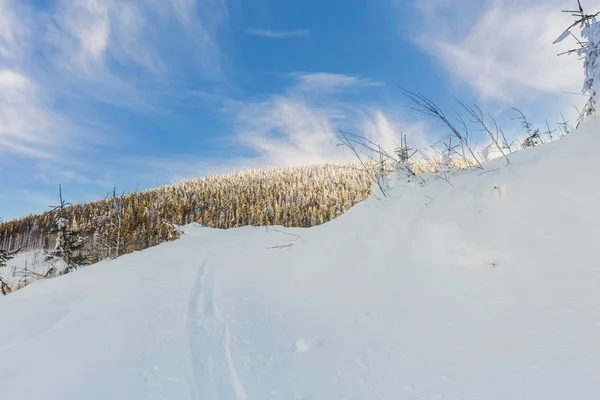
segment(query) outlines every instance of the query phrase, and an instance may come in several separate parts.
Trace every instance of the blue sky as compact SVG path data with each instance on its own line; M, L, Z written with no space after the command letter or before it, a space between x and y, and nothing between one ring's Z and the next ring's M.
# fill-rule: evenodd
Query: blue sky
M537 124L556 121L561 111L570 118L585 99L577 94L582 85L582 64L574 58L555 56L569 44L550 45L571 20L559 11L572 6L571 1L367 0L0 0L0 215L6 219L44 211L55 202L59 182L72 203L102 198L115 185L120 192L150 188L184 179L241 169L351 159L352 155L337 145L336 128L363 134L389 147L402 131L415 146L427 146L445 134L443 130L408 109L399 87L421 92L450 112L456 111L452 96L476 103L499 119L510 136L522 135L511 118L510 107L520 107Z

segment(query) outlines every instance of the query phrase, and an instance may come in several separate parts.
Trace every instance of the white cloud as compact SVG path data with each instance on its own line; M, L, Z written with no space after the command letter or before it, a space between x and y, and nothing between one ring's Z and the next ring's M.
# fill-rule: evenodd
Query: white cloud
M306 98L297 93L289 93L285 95L275 95L254 101L228 103L225 113L234 123L235 136L228 140L231 155L227 159L200 157L189 155L166 155L159 157L130 157L120 161L126 169L136 171L136 177L144 182L177 182L204 176L258 168L317 164L342 161L357 161L355 156L348 147L340 146L338 126L346 132L361 135L378 144L391 154L400 140L400 134L405 133L412 148L425 148L432 142L426 133L427 127L421 123L408 123L394 110L384 110L377 107L319 100Z
M12 0L0 0L0 61L5 60L12 60L19 56L21 42L28 32L17 16L17 11L22 12L24 11L22 7Z
M58 147L67 145L66 140L69 134L68 124L59 116L53 114L45 100L43 91L27 76L17 71L6 69L0 69L0 149L38 158L51 158Z
M96 79L107 73L111 70L110 62L115 62L121 65L132 64L148 72L156 73L161 72L161 61L150 33L152 29L149 10L142 8L143 4L111 0L61 0L58 6L61 11L54 14L55 26L50 28L50 35L57 54L56 60L60 66L84 79Z
M294 73L290 75L297 80L292 90L297 90L309 92L330 93L341 91L352 87L367 86L379 86L382 84L371 80L343 74L325 73Z
M0 70L0 87L7 91L15 90L16 91L21 90L25 91L31 89L31 82L25 77L16 72L9 70Z
M65 34L65 39L73 39L73 46L69 46L65 45L63 49L66 53L73 52L74 63L81 63L84 68L89 63L101 63L108 46L110 31L109 11L108 6L105 2L92 0L84 0L72 2L72 1L65 2L60 6L64 11L59 14L56 19Z
M552 45L553 40L572 22L570 16L561 13L565 1L551 0L537 1L491 0L477 5L470 1L452 2L453 15L469 15L469 18L448 18L448 2L444 0L431 0L418 3L426 22L417 37L417 43L441 62L455 78L473 88L481 98L509 101L526 99L545 94L557 94L562 91L579 92L582 80L582 64L574 57L556 55L570 44ZM478 16L478 10L483 7L483 13Z
M115 106L125 106L140 110L155 106L163 94L172 94L170 80L177 77L182 64L186 64L195 78L222 79L220 52L215 39L218 28L229 20L223 0L175 0L168 2L157 0L52 0L43 6L11 0L0 0L0 87L0 140L3 151L36 158L69 153L75 144L81 148L84 140L91 139L89 126L96 125L95 136L107 136L99 122L103 118L92 114L84 115L72 109L60 108L61 104L72 103L79 105L99 101ZM186 54L175 53L173 43L180 43L179 51ZM2 161L8 162L5 155Z
M221 56L215 37L217 30L228 21L227 10L222 0L176 0L168 2L156 0L127 1L123 0L57 0L56 11L52 13L53 23L48 28L52 59L57 67L80 79L78 84L87 84L91 92L102 100L110 102L123 102L125 98L132 97L136 100L143 100L145 95L135 96L136 92L145 91L137 82L144 80L144 88L150 85L165 85L181 71L182 65L195 65L189 69L196 75L209 80L222 79Z
M261 159L269 165L289 165L317 163L341 157L345 154L336 147L336 126L333 121L339 113L335 110L312 107L301 99L279 96L275 96L265 101L246 104L242 106L237 115L237 125L238 137L243 144L258 154Z
M246 30L246 33L250 34L250 35L268 38L275 39L286 39L293 38L306 37L310 35L311 31L307 29L301 29L293 30L281 31L262 29L253 29L251 28Z
M252 152L253 156L245 158L245 166L275 166L313 164L326 162L354 160L354 155L347 147L340 146L339 129L366 137L391 152L399 140L401 132L407 133L412 144L420 146L428 141L424 138L423 125L406 123L399 115L386 112L380 108L363 104L349 103L333 99L329 96L317 96L297 90L295 85L284 95L275 95L257 101L234 103L227 108L227 113L234 117L237 144ZM331 74L313 74L320 79L324 77L324 82L335 82L332 87L343 87L360 83L360 79L355 77Z

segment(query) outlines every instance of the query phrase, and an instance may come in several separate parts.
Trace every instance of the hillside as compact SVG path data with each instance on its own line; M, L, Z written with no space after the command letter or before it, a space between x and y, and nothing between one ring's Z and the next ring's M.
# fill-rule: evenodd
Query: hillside
M391 196L381 200L371 198L329 223L308 229L246 227L223 231L188 224L181 239L80 270L60 278L38 282L0 300L3 328L0 332L0 385L3 397L25 399L387 399L542 400L592 397L600 391L599 292L600 272L595 231L600 223L596 170L600 170L600 119L592 116L573 134L556 142L512 155L509 168L500 158L487 163L484 170L453 171L448 182L425 174L410 183L400 176L391 180Z
M145 249L179 237L177 226L196 222L203 226L222 229L245 226L262 226L279 225L291 227L308 227L318 225L333 219L370 195L372 183L368 174L354 163L328 164L281 168L260 169L213 176L161 187L156 189L124 194L116 193L115 199L109 195L106 199L70 206L66 214L69 227L82 233L90 263ZM27 254L34 255L39 250L53 245L55 240L53 212L49 211L40 215L33 215L0 224L0 250L20 250L25 253L9 263L7 268L0 269L0 278L13 289L38 276L25 273ZM43 257L36 257L36 263L29 265L29 271L44 274L50 267L43 262ZM118 209L115 205L115 200L119 202ZM118 223L119 216L121 220L120 230Z

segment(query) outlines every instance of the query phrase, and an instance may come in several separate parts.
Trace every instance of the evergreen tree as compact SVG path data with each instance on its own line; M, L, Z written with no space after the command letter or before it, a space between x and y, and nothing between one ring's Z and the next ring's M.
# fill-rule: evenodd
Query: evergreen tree
M0 248L0 268L5 267L10 260L14 258L16 252L10 252L7 250L1 250ZM2 218L0 218L0 222L2 222Z
M14 258L14 253L10 253L9 251L5 250L0 250L0 268L3 267L5 267L9 261L13 258Z
M580 0L577 0L578 9L573 11L564 11L572 14L577 20L563 32L554 42L554 44L561 42L567 37L572 36L576 39L579 47L560 54L577 54L577 56L584 58L584 68L585 76L582 93L589 95L589 99L580 115L580 121L589 115L595 115L597 111L597 101L600 96L598 92L600 88L600 61L597 59L600 54L600 24L596 18L600 13L588 14L585 13ZM580 27L582 40L579 40L570 30L576 26Z
M5 267L10 260L14 258L16 252L10 252L7 250L0 250L0 268ZM0 292L4 295L6 295L11 292L11 290L7 283L2 280L2 278L0 278ZM2 222L2 218L0 218L0 222Z
M46 261L52 265L46 274L46 277L53 277L63 275L71 272L75 270L79 267L88 263L88 256L85 247L85 240L79 231L69 229L66 211L71 204L64 201L62 197L62 190L59 184L60 205L53 207L55 227L51 232L56 234L56 239L54 247L50 250L46 250Z

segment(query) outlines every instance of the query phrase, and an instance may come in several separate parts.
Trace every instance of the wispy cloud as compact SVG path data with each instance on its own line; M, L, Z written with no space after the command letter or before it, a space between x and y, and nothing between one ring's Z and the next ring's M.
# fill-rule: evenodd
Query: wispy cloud
M367 79L343 74L325 73L303 73L297 72L289 75L295 79L295 84L291 89L309 92L328 93L338 92L347 89L354 87L377 86L381 86L382 83Z
M301 99L282 96L275 96L266 100L244 104L239 110L236 116L236 130L240 142L256 154L260 161L268 165L288 165L317 163L341 158L345 156L344 152L335 146L337 142L335 120L342 116L338 110L312 106Z
M10 152L36 158L52 158L59 147L69 146L68 141L71 131L69 124L63 117L52 112L43 90L29 77L19 72L8 69L0 69L0 149Z
M28 8L11 0L0 0L0 61L14 60L20 58L22 51L22 46L30 32L23 20L29 13Z
M250 28L246 30L246 34L247 33L254 36L258 36L266 38L277 39L286 39L293 38L306 37L310 35L311 31L307 29L288 30L280 31L276 30L260 29L254 29Z
M581 63L574 57L556 57L567 43L553 47L552 42L571 22L568 15L561 13L565 2L557 0L536 0L525 3L512 0L494 0L476 4L469 0L450 2L443 0L427 0L419 3L419 9L425 21L416 37L416 42L440 62L457 80L472 87L480 97L508 101L528 99L537 95L565 91L578 91L581 83ZM469 15L469 18L448 18L449 6L458 15Z
M142 182L150 181L175 182L212 174L258 168L317 164L341 161L356 161L355 155L347 148L341 145L339 129L361 135L379 144L388 152L392 152L400 140L400 133L406 133L411 146L422 148L431 143L425 124L407 122L394 106L384 107L373 105L366 101L357 103L342 100L343 92L338 96L297 90L297 80L293 81L279 93L248 100L229 100L225 102L222 112L231 127L230 135L222 139L222 147L227 148L228 157L221 157L217 155L199 157L192 154L169 154L153 157L131 157L118 161L128 170L133 171ZM354 83L363 81L356 77L346 76Z
M85 115L79 112L85 104L105 103L114 106L124 106L139 111L147 110L161 100L161 94L174 92L172 84L186 68L184 76L209 80L222 79L220 51L215 38L217 29L229 19L223 0L176 0L169 2L157 0L131 1L103 0L54 0L43 6L23 3L16 0L0 0L0 121L0 143L3 151L36 158L47 158L59 152L68 153L68 143L79 142L86 136L91 137L89 126L96 125L95 137L107 135L94 120L104 119L92 111ZM173 43L181 43L182 47L174 49ZM76 106L66 109L65 104Z
M48 44L51 50L47 55L59 72L68 73L71 79L76 77L75 85L79 85L78 89L87 88L87 94L112 103L131 103L135 106L148 101L147 87L165 87L184 70L198 77L209 80L223 80L220 50L216 42L215 34L219 27L228 21L227 11L222 0L178 0L170 2L147 0L142 2L109 0L57 0L57 8L61 12L51 12L51 23L48 28Z
M330 96L318 96L297 89L298 80L284 94L268 96L260 100L231 103L225 111L234 118L235 142L252 154L245 159L245 165L262 165L275 166L309 164L338 161L353 160L355 156L347 148L340 146L339 133L340 128L366 137L392 151L402 132L408 133L411 141L416 144L426 143L423 125L407 123L400 117L368 103L361 104L346 102ZM333 89L373 82L350 76L331 74L314 74L310 76L302 75L309 82L328 82Z
M27 45L32 36L31 31L32 27L28 25L32 14L30 9L12 0L0 0L0 149L3 153L2 159L7 160L7 153L13 153L21 154L31 157L43 158L52 157L53 153L57 146L64 144L65 130L60 116L55 115L50 108L48 99L43 89L21 66L25 62L27 54Z

